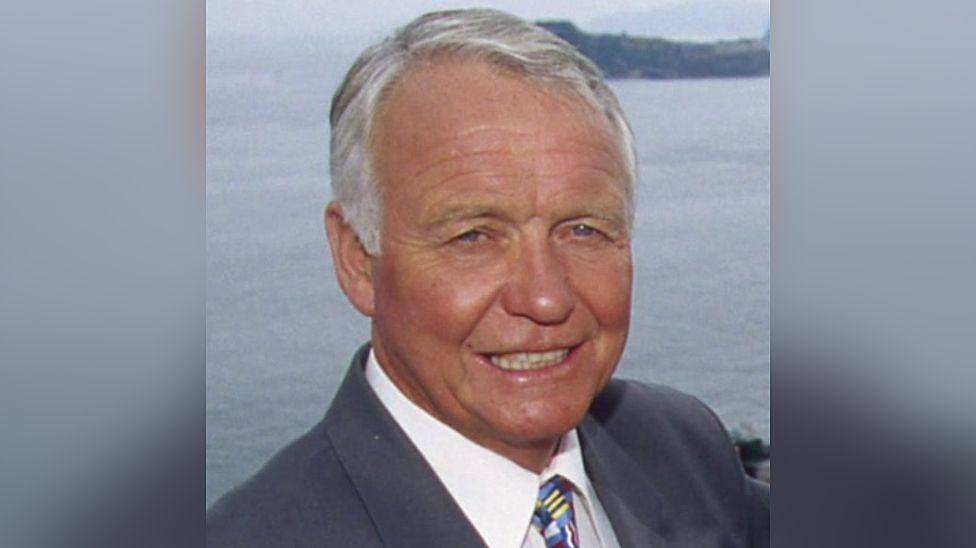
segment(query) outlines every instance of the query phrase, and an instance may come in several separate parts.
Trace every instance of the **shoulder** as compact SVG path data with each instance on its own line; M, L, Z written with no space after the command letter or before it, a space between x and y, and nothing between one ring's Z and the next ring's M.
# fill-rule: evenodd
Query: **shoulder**
M737 483L743 474L734 446L725 428L712 410L695 397L666 386L614 379L598 396L591 407L589 418L604 437L608 437L625 452L651 468L662 467L672 475L677 471L717 478L727 478ZM653 470L656 474L665 470Z
M628 436L642 432L662 436L705 438L715 443L728 444L730 440L722 424L713 411L696 397L663 385L625 380L613 379L594 401L589 413L594 419L612 432L626 432Z
M324 539L367 538L374 534L369 518L324 429L321 424L281 450L251 478L222 497L207 511L207 546L211 548L224 547L319 546Z
M596 397L589 414L606 433L632 454L639 455L647 454L648 462L660 462L665 465L678 456L690 466L697 465L708 468L712 474L721 473L737 479L744 474L734 445L725 427L715 413L698 398L667 386L657 384L615 379Z
M746 531L750 546L768 546L769 487L746 477L732 441L723 424L713 411L697 398L666 386L614 379L595 400L584 428L592 442L611 446L636 466L632 468L674 508L681 508L682 515L699 515L703 522L726 520L739 525L732 528ZM602 447L595 450L607 453L612 451Z

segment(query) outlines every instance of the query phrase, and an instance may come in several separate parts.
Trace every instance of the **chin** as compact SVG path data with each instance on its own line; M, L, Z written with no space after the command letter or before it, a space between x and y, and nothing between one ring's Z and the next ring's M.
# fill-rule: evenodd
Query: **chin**
M577 410L560 409L558 413L551 412L547 413L540 409L532 410L521 415L520 419L509 422L501 429L512 444L533 445L543 443L549 443L560 438L566 433L576 427L584 419L587 408L583 407Z

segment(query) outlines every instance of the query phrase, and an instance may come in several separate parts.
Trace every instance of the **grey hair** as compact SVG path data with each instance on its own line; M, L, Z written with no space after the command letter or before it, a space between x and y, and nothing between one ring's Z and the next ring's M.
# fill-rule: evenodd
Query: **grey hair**
M333 195L343 209L343 215L369 254L378 255L380 251L380 189L373 172L368 149L375 116L382 101L412 64L445 54L477 59L517 74L546 89L570 93L607 118L617 139L626 170L625 190L628 228L632 224L634 213L634 189L637 179L637 164L632 131L616 98L605 82L599 69L571 45L548 31L503 12L489 9L469 9L434 12L422 15L397 31L390 37L366 49L353 64L333 98L331 109L330 171Z

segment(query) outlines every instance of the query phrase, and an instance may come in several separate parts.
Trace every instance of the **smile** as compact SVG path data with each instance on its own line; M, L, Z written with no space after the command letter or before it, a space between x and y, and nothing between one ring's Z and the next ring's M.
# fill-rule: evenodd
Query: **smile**
M568 356L570 349L567 348L544 352L527 352L491 355L490 358L493 364L504 370L530 370L546 368L557 364L561 362Z

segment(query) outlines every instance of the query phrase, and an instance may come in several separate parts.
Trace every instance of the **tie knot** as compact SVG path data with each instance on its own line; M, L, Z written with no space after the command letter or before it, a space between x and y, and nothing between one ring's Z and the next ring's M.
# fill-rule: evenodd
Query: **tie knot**
M572 484L565 478L559 475L554 475L541 486L537 499L533 519L533 523L545 539L548 548L571 548L578 547L578 538L576 529L573 502Z

